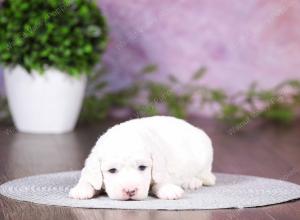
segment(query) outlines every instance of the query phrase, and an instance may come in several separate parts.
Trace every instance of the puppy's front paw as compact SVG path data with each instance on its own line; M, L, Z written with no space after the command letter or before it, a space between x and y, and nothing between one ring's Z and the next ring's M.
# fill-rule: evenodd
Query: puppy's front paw
M210 173L206 173L203 177L203 184L207 186L211 186L215 185L216 181L216 178L214 174L209 172Z
M201 188L202 184L203 184L201 180L197 178L193 178L191 179L183 184L182 183L182 187L186 190L196 190L200 188Z
M176 185L170 184L162 184L164 185L156 186L154 190L156 195L159 199L174 200L181 198L184 192L182 188Z
M74 199L89 199L93 197L96 193L96 190L88 183L78 183L76 186L71 189L69 193L69 197L73 198Z

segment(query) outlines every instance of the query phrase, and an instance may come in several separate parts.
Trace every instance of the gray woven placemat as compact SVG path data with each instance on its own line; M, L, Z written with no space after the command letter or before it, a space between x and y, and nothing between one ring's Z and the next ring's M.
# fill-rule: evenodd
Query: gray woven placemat
M199 191L186 193L183 199L177 200L161 200L150 197L146 200L142 201L114 201L103 195L90 200L76 200L68 198L68 191L78 180L80 174L79 170L70 172L56 173L29 177L18 179L5 183L0 186L0 194L10 198L22 201L27 201L40 204L88 208L104 208L127 209L187 210L210 209L233 208L253 207L262 206L280 203L300 198L300 186L289 182L271 179L247 176L224 174L217 174L217 184L212 187L202 187Z

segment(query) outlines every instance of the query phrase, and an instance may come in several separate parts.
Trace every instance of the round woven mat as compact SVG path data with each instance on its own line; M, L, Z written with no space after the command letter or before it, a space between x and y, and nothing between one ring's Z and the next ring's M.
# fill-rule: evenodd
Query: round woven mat
M0 194L13 199L40 204L62 206L89 208L137 209L176 210L220 209L223 208L237 208L262 206L280 203L300 198L300 186L289 182L271 179L257 177L225 174L217 174L217 184L212 187L202 187L199 191L185 193L184 198L177 200L161 200L150 197L146 200L142 201L114 201L103 195L93 199L87 200L75 200L68 197L68 192L71 187L75 185L80 175L80 171L57 173L34 176L18 179L5 183L0 186Z

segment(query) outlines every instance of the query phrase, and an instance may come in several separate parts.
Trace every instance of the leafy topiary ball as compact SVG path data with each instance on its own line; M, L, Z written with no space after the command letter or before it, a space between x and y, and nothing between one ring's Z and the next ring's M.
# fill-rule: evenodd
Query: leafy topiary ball
M5 66L21 65L29 71L36 70L42 73L46 67L54 67L71 75L88 74L91 72L95 64L98 63L107 43L107 28L105 19L94 1L86 0L5 0L0 7L0 62Z

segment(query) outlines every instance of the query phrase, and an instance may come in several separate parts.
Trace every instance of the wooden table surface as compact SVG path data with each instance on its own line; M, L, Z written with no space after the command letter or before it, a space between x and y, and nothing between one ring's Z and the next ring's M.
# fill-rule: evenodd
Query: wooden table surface
M213 140L215 151L214 171L221 172L261 176L285 180L300 184L300 122L290 127L282 127L267 125L248 125L239 132L232 135L228 133L229 129L211 119L191 119L190 122L206 130ZM18 133L11 127L0 126L0 183L16 178L39 174L80 169L86 157L98 136L110 126L118 121L110 120L96 125L83 125L78 127L75 132L61 135L35 135ZM26 219L31 220L40 219L71 219L134 220L138 219L145 220L154 220L158 219L167 220L201 219L205 220L224 219L278 220L300 219L300 201L295 201L282 204L258 208L211 210L189 211L149 211L85 209L60 207L40 205L24 202L19 202L0 196L0 219Z

